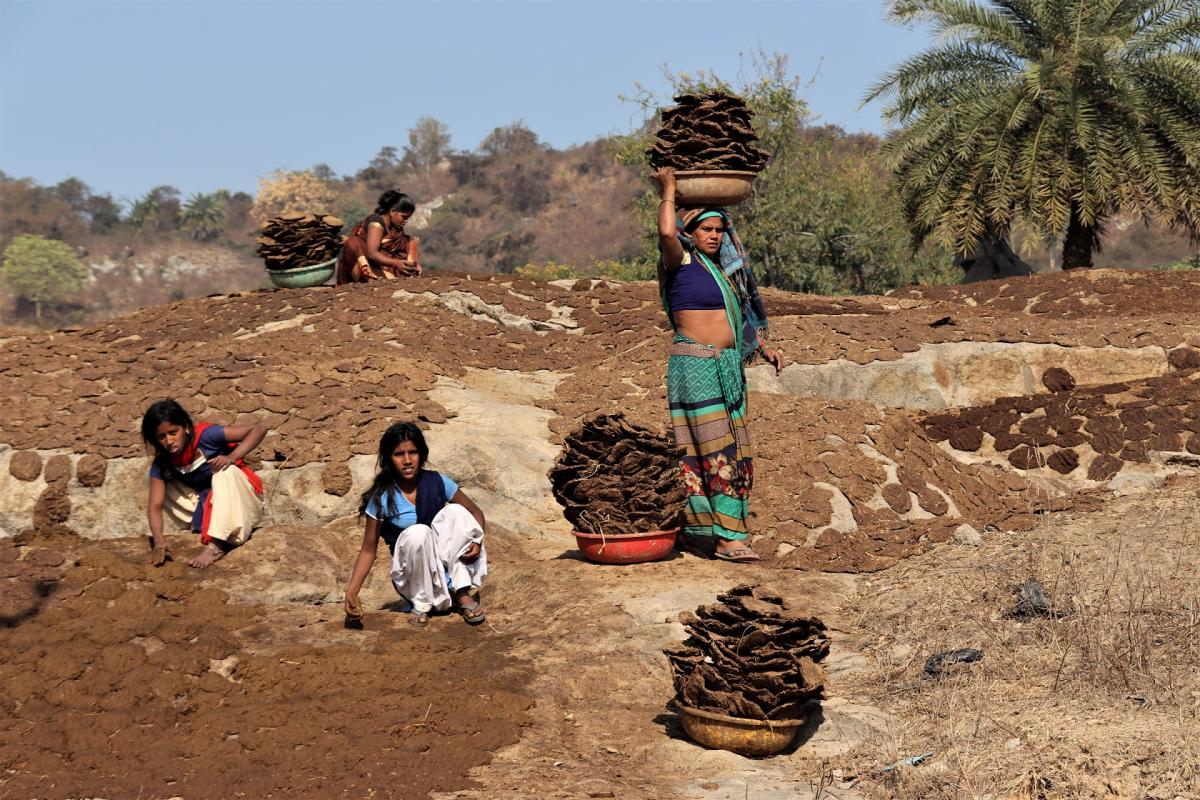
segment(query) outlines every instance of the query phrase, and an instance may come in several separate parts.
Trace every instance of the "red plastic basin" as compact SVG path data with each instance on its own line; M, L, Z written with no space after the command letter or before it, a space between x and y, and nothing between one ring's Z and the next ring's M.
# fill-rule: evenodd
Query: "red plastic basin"
M674 547L679 528L669 530L630 534L596 534L573 531L580 550L588 560L599 563L620 564L642 563L661 559L668 555Z

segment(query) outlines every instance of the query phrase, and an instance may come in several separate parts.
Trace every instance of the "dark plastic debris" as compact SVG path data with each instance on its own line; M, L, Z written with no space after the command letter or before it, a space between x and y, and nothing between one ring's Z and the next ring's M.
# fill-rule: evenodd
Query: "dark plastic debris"
M1036 580L1030 579L1016 588L1017 601L1011 616L1023 621L1027 621L1037 617L1045 617L1056 618L1062 616L1062 612L1056 610L1044 586Z
M973 648L963 648L954 650L941 652L930 657L924 667L924 674L930 678L939 678L946 674L952 666L959 664L967 664L981 660L984 655L984 651Z

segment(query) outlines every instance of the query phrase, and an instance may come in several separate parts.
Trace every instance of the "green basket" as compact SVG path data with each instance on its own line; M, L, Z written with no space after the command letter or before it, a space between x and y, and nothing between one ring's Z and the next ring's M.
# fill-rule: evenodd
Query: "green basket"
M325 262L313 265L283 270L268 270L271 281L278 287L285 288L306 288L319 286L328 282L333 275L339 258L335 258Z

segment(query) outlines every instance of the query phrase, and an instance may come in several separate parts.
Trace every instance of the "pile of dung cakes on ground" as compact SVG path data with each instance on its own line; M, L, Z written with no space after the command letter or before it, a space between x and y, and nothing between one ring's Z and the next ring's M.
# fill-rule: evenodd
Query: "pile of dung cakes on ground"
M754 144L758 140L751 123L752 113L741 98L720 92L704 94L684 94L674 98L677 105L662 112L662 122L652 146L647 152L652 168L671 167L680 170L725 170L759 172L766 166L769 155Z
M1045 273L1033 276L984 281L966 285L921 286L901 287L888 292L888 297L965 304L974 309L989 309L1025 317L1036 316L1061 319L1138 317L1159 319L1175 315L1194 317L1197 297L1200 292L1200 271L1089 269Z
M344 223L340 218L329 215L290 213L269 220L261 225L262 235L256 239L258 245L256 252L265 262L268 269L281 270L310 266L330 260L338 254L343 241L341 230Z
M1156 378L1078 388L1071 374L1059 368L1047 370L1042 379L1048 394L1000 398L984 406L928 415L921 422L927 434L936 441L945 441L957 451L1004 457L1011 466L1022 471L1043 469L1071 478L1104 481L1114 477L1127 463L1150 463L1152 453L1200 455L1200 371L1188 367L1196 352L1183 347L1172 352L1173 362L1184 368Z
M959 525L968 524L979 530L993 524L1004 530L1027 530L1050 498L1042 486L1005 467L987 463L967 464L931 441L911 415L860 401L839 401L756 393L751 400L751 430L765 433L756 437L752 532L754 548L774 567L852 573L880 571L952 538Z
M819 619L803 615L782 597L762 587L740 585L718 597L718 604L701 606L693 613L680 614L690 636L683 643L664 650L672 667L674 686L680 700L689 707L737 717L761 720L800 719L804 705L822 696L827 673L821 663L829 653L830 643L825 624Z
M571 361L588 364L602 361L606 369L593 371L592 394L607 393L594 378L619 383L628 370L628 356L651 352L634 346L646 340L650 318L661 318L661 302L649 284L588 290L564 288L505 275L475 276L441 272L407 279L403 292L387 284L263 291L194 299L149 308L81 330L16 333L0 349L0 443L18 450L59 450L108 458L146 458L138 427L145 408L164 397L176 397L196 419L229 424L265 423L271 431L255 455L289 469L315 462L346 462L354 455L375 454L382 431L397 420L440 425L456 415L432 396L440 378L459 379L470 370L554 370ZM428 294L470 297L535 323L562 317L575 321L586 335L519 327L429 299ZM565 435L582 418L600 409L590 407L577 413L565 408L550 424ZM346 492L345 481L331 475L330 493ZM557 408L558 399L537 400L547 408ZM649 400L656 417L665 406ZM626 399L610 410L632 407ZM73 367L63 373L64 359Z
M686 500L686 490L680 470L681 452L668 437L630 422L620 413L592 417L566 437L563 451L549 473L554 497L563 508L565 516L577 531L601 534L631 534L676 528Z

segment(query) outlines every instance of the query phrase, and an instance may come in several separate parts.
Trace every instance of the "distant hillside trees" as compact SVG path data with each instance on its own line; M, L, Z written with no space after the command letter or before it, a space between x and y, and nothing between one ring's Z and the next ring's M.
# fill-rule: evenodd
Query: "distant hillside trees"
M400 163L399 153L396 147L391 145L387 145L382 147L373 159L354 176L369 191L380 192L393 187L397 182Z
M196 193L190 196L183 207L181 215L181 227L192 237L201 241L210 241L219 237L224 231L227 220L227 210L230 194L226 189L210 193Z
M449 128L443 122L427 116L420 118L408 132L408 144L405 148L402 160L405 165L410 166L428 175L435 167L449 155L451 138Z
M65 243L36 235L23 234L15 237L4 251L0 275L8 292L19 300L33 305L37 322L42 323L43 307L49 304L78 303L83 289L86 272L71 247Z
M182 208L179 190L169 185L161 185L152 189L134 202L129 212L128 221L133 227L146 232L167 232L179 229Z
M434 212L423 235L422 254L428 265L447 269L490 272L511 272L532 262L554 261L575 264L584 272L593 261L633 255L638 244L628 209L640 186L636 170L614 163L604 139L560 151L547 145L521 121L492 129L475 150L451 152L431 172L427 182L420 170L403 164L399 187L426 188L444 195L444 204ZM413 194L420 204L432 198Z
M1200 234L1200 0L894 0L890 15L900 23L930 23L938 43L883 77L866 98L887 98L886 118L901 127L885 146L915 241L936 239L967 255L985 235L1007 236L1017 223L1041 235L1062 240L1062 267L1089 267L1105 236L1105 223L1118 213Z
M15 179L0 171L0 250L17 235L27 233L77 242L92 234L104 234L114 229L121 221L121 207L108 195L93 194L86 184L74 178L69 178L53 186L41 186L29 178Z
M285 213L329 213L335 206L335 192L329 182L319 178L310 171L297 171L277 170L260 180L258 192L250 212L251 217L260 223Z
M519 214L527 215L537 213L550 201L550 174L548 160L545 156L548 149L522 121L507 126L495 128L480 144L481 155L476 156L481 187L492 194L495 202L500 202Z
M851 136L834 127L814 128L809 125L810 113L800 94L800 80L789 75L785 56L760 56L755 60L756 76L733 86L712 73L668 75L674 94L719 90L740 94L755 113L754 124L761 146L772 155L767 168L756 178L751 197L732 209L733 221L748 250L761 282L783 289L826 294L880 292L912 282L948 282L960 277L948 252L937 247L912 250L897 196L890 189L888 171L878 156L879 141L871 136ZM648 114L646 126L618 142L617 158L624 163L645 167L645 151L658 124L658 109L668 103L643 90L635 99ZM653 277L658 255L653 218L657 204L657 188L647 188L639 201L644 248L640 257L620 271L627 276Z

